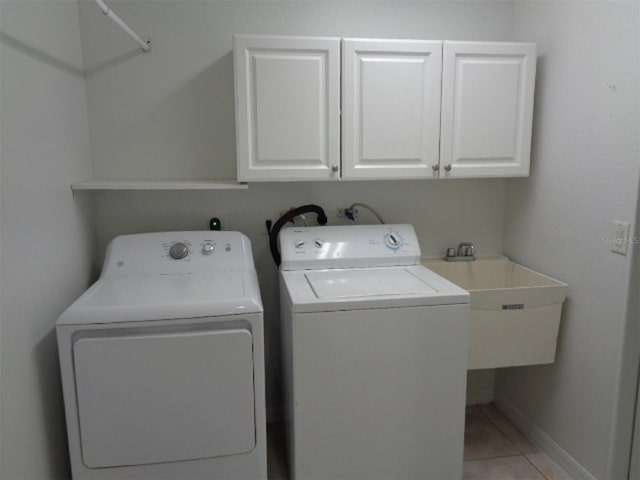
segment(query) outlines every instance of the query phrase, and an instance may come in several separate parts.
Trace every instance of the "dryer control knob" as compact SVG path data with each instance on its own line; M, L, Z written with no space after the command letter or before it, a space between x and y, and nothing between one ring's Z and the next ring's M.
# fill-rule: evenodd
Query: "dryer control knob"
M210 255L215 252L214 251L215 247L213 243L209 242L207 242L203 245L202 249L202 253L205 255Z
M305 242L301 240L299 240L294 243L296 249L300 249L304 247L305 246Z
M178 242L173 244L170 248L169 253L172 259L181 259L185 258L188 254L188 248L183 242Z
M322 239L315 239L314 242L315 247L319 249L323 247L324 243Z

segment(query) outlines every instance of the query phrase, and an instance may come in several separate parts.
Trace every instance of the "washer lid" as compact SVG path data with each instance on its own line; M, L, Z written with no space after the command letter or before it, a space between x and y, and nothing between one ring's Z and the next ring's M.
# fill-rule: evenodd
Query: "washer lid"
M263 312L256 274L249 271L226 271L183 274L153 275L144 275L117 277L102 277L59 317L58 324L93 324L151 320L191 318L258 313Z
M380 296L415 295L419 294L430 295L437 293L435 289L416 276L411 271L404 269L385 269L372 276L370 269L351 269L349 270L331 270L306 272L305 276L311 288L318 299L335 299L357 297L375 297Z
M347 269L331 269L307 271L282 271L283 295L288 294L292 311L300 313L346 310L444 305L469 303L469 293L421 265L414 266Z

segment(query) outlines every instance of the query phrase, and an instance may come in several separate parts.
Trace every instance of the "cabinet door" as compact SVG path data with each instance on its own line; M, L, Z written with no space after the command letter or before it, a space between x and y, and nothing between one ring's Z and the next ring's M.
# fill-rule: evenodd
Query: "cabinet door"
M323 38L237 35L234 39L234 52L238 177L240 181L326 180L339 176L339 116L340 38Z
M440 170L440 177L477 177L528 176L529 169L536 57L536 45L516 43L458 42L444 41Z
M438 175L433 166L438 164L438 150L440 119L440 104L442 49L442 41L345 39L343 43L342 102L343 106L342 129L342 156L343 178L367 179L386 178L430 178Z

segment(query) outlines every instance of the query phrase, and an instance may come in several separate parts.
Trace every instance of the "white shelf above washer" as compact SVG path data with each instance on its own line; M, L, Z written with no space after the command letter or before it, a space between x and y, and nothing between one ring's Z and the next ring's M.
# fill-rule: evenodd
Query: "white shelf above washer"
M248 189L247 183L239 183L233 180L216 180L154 181L130 181L108 180L102 181L94 180L92 181L86 181L72 184L71 187L74 192L84 190L94 191L105 190L243 190Z

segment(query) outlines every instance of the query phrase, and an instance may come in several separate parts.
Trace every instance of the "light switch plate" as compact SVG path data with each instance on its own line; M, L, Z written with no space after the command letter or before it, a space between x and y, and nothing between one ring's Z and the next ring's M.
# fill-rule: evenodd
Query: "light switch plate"
M614 234L613 241L612 252L626 256L630 237L630 225L628 222L614 221Z

